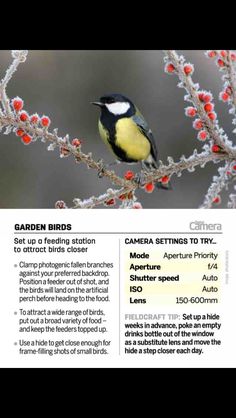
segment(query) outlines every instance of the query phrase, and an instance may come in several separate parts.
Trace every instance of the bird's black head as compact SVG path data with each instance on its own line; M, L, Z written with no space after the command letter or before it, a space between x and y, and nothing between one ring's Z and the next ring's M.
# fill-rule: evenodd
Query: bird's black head
M103 114L105 113L118 118L123 117L129 117L135 114L135 107L133 103L127 97L120 94L116 94L112 93L114 94L109 94L101 97L98 102L95 102L91 103L100 107Z

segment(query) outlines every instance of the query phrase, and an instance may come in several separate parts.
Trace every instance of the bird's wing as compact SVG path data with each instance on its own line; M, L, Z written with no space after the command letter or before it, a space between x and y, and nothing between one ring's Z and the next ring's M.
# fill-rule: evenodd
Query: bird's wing
M135 122L142 132L146 137L149 141L151 145L151 154L155 162L157 162L157 155L158 155L156 143L152 132L147 123L141 114L137 109L136 115L132 116L133 121Z

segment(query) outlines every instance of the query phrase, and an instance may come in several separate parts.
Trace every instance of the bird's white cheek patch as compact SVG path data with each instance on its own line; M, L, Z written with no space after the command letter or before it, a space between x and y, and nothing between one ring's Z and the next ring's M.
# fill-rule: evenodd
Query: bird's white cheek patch
M112 113L112 114L117 115L125 114L129 109L130 108L130 104L127 102L114 102L116 103L106 104L107 109Z

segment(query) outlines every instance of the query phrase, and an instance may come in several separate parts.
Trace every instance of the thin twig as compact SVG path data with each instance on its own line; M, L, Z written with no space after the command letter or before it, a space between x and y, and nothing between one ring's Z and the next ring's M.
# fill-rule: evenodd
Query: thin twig
M60 137L56 132L52 133L45 129L31 124L27 122L21 122L16 115L13 113L10 115L5 116L0 114L0 125L3 129L3 127L11 126L18 129L20 128L30 135L35 138L42 138L44 142L46 141L55 145L55 147L66 147L68 153L74 156L77 162L82 162L86 164L89 168L94 169L101 173L102 176L110 179L112 183L123 188L127 182L127 181L123 179L116 175L114 171L106 169L100 161L97 162L93 159L91 154L86 154L78 150L78 149L71 145L69 141L65 140L68 136L64 137Z
M173 50L167 50L166 53L169 59L173 64L175 68L179 78L190 97L192 102L197 110L197 112L200 118L204 123L204 126L209 135L209 137L213 140L215 144L219 145L230 157L234 151L231 146L231 142L225 139L221 133L222 129L215 123L210 120L204 109L204 106L198 97L198 93L195 84L194 84L191 76L185 74L182 61L178 54Z
M234 112L236 113L236 75L235 66L232 61L230 51L227 52L228 63L227 68L229 80L230 86L232 90L232 104L234 108Z
M230 168L231 162L227 160L224 167L221 167L217 170L219 171L219 175L213 177L213 181L210 186L205 197L202 205L201 208L207 209L211 208L215 198L220 194L223 189L228 187L228 184L231 179L232 178L227 175L228 171L230 174Z
M159 168L151 173L145 173L144 183L156 181L166 175L170 177L175 174L178 176L184 171L187 170L191 172L193 171L195 167L199 166L203 168L209 161L215 162L219 162L228 158L225 154L218 155L208 152L203 152L199 154L195 152L194 154L187 158L183 157L179 162L172 162L167 165L161 164L160 168ZM74 200L75 206L72 208L90 208L96 206L105 204L108 200L117 198L121 195L124 195L136 190L138 186L136 182L129 181L122 189L116 190L109 189L106 193L101 195L97 197L92 196L92 197L84 200L76 199Z
M229 195L229 200L227 204L227 207L231 209L236 209L236 194L234 193ZM234 190L236 190L236 186L234 186Z
M25 62L28 52L27 50L21 50L17 51L12 51L12 55L14 59L12 63L8 69L7 70L4 77L1 81L0 86L0 98L3 108L7 115L11 115L12 113L12 109L11 109L9 100L6 93L6 88L13 75L17 70L19 64Z
M43 138L43 140L52 143L57 147L66 147L68 153L74 156L76 162L83 162L90 168L100 172L103 177L107 177L115 185L121 187L125 190L133 190L138 187L137 182L133 181L128 181L116 175L114 171L106 169L100 161L96 161L93 159L91 154L85 154L78 149L71 145L69 141L64 140L69 137L67 136L63 138L58 136L57 133L52 133L47 130L32 125L28 123L19 121L16 116L14 114L7 116L0 116L0 123L2 127L11 126L22 129L34 137L39 138ZM166 175L170 176L174 174L177 174L183 170L193 169L197 165L203 165L210 161L223 160L225 159L225 155L204 152L198 155L196 151L187 159L183 156L179 163L171 163L167 166L160 164L158 169L148 173L143 173L142 178L144 184L161 179L162 177ZM231 158L236 159L236 150Z
M74 204L73 209L79 209L92 208L96 206L103 205L112 200L117 198L126 192L127 193L131 190L129 189L122 188L117 190L109 189L103 194L97 197L93 196L89 198L83 200L77 199L77 198L73 200Z

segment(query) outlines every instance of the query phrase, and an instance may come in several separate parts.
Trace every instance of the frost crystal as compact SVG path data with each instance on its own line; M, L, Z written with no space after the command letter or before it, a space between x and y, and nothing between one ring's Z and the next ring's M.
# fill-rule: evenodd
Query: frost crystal
M47 147L48 151L54 151L55 150L57 146L56 142L53 142Z
M12 50L12 56L14 59L18 59L21 62L25 62L28 54L28 51L26 50Z
M12 127L11 126L7 126L5 130L4 135L7 135L11 133L12 131Z

